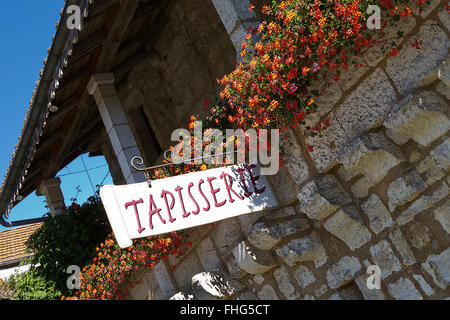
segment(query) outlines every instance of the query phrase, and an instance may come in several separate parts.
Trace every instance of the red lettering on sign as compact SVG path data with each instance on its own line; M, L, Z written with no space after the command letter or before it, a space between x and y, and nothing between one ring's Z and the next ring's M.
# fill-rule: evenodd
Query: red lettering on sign
M149 223L150 229L152 229L153 231L152 216L155 214L157 214L163 224L166 224L166 221L161 217L160 213L161 209L158 209L153 199L153 197L150 193L150 204L149 219Z
M142 204L143 202L143 200L141 199L137 200L134 200L125 204L125 209L128 209L128 207L133 206L134 206L134 209L137 221L138 227L138 233L142 233L145 229L146 228L142 228L141 225L138 213L137 204Z
M244 198L233 189L232 188L234 178L230 175L224 172L223 172L220 177L220 178L224 180L229 197L229 200L232 204L235 200L232 198L231 193L232 191L240 200L244 200ZM228 177L228 182L227 180Z
M161 194L161 198L164 198L167 210L169 217L169 222L172 223L177 219L175 218L173 218L171 214L171 211L174 207L175 203L175 199L172 193L168 191L163 190ZM167 195L170 195L171 199L172 198L170 206L169 206L168 202Z
M197 209L194 211L192 211L192 214L196 215L200 212L200 208L197 202L194 198L190 190L194 185L194 183L190 182L192 183L189 183L188 189L188 193L191 199L194 203Z
M242 188L244 189L244 194L247 198L251 196L254 193L249 191L245 182L245 178L243 174L243 172L246 170L243 168L238 168L237 170L240 175Z
M214 177L208 177L207 180L209 184L211 189L211 193L213 197L215 204L216 207L220 207L224 205L226 202L226 200L222 201L223 202L218 203L216 196L216 192L217 194L220 190L220 188L214 189L213 184L212 186L212 181L216 180L218 178Z
M179 198L181 203L183 214L183 218L187 218L191 213L188 213L186 212L184 203L181 191L183 190L183 188L179 186L176 186L178 187L174 190L177 192L178 192Z
M250 170L256 167L256 165L247 165L249 166L245 166L250 175L250 178L254 188L254 192L257 194L260 194L264 192L266 188L265 186L261 189L257 189L256 182L260 177L258 176L253 176L253 172Z
M201 179L198 184L198 187L199 191L206 202L207 203L207 207L202 209L206 212L210 210L210 204L207 198L204 194L201 188L201 185L205 182L203 181L205 180Z

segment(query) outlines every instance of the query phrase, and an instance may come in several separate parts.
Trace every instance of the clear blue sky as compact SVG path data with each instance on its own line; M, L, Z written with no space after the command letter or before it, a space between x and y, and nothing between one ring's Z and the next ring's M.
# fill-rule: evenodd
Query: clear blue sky
M0 145L0 180L2 180L7 168L19 136L36 81L39 77L39 72L43 65L43 61L47 56L47 48L51 46L51 38L56 31L55 26L60 16L59 12L64 6L64 0L44 0L38 1L24 0L4 1L0 21L0 39L1 43L0 52L0 108L1 112L0 121L1 134ZM83 162L78 158L60 172L62 183L62 189L67 205L71 204L70 199L76 195L76 188L79 184L82 191L78 196L78 201L82 202L94 193L86 173L66 175L84 170ZM43 216L47 211L44 204L45 197L37 197L34 192L11 211L10 220L19 220ZM109 172L103 157L89 158L85 155L84 160L87 168L103 167L90 171L91 178L93 185L99 184ZM105 183L112 184L109 174ZM0 231L5 229L0 226Z

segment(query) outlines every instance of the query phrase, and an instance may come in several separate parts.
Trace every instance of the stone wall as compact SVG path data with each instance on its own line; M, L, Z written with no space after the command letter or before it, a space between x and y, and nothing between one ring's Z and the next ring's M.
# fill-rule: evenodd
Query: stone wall
M188 254L180 259L169 259L170 276L178 292L172 299L440 299L450 298L450 215L449 180L450 155L449 122L450 76L448 53L450 34L449 16L442 1L432 1L423 13L418 12L391 30L384 30L389 37L401 29L403 48L396 57L388 57L372 49L356 59L359 68L351 68L336 82L318 84L317 89L328 92L317 101L321 108L311 118L310 125L328 118L332 124L321 137L305 138L300 130L287 131L285 162L278 175L269 178L276 195L284 206L278 210L244 216L189 230L192 246ZM142 276L143 282L131 290L131 299L168 299L159 288L153 273ZM376 264L381 270L381 290L368 290L366 268ZM203 95L194 95L193 84L185 96L180 88L167 91L168 96L181 95L183 101L189 101L189 110L199 105ZM422 41L420 50L408 44L416 39ZM222 64L229 60L219 51ZM226 35L221 26L213 24L222 32L219 36ZM231 60L236 56L227 45ZM192 67L191 61L183 60L187 67ZM205 68L216 65L211 61ZM192 82L198 80L192 73ZM149 87L145 94L154 91Z

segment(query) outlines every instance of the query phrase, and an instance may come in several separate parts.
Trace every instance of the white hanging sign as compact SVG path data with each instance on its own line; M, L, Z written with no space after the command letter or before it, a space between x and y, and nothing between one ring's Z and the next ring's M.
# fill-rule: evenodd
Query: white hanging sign
M266 178L259 175L260 167L253 165L248 166L229 166L191 173L152 181L150 188L147 182L120 186L107 185L101 188L100 195L113 231L120 247L124 248L132 246L132 239L147 237L181 230L215 222L237 216L261 211L267 209L277 207L278 203Z

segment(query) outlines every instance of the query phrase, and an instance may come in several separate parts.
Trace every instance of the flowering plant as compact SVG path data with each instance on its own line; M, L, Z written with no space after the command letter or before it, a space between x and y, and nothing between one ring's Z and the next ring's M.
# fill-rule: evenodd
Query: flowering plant
M366 9L371 5L377 5L388 14L390 20L395 20L411 15L411 10L407 8L401 10L396 6L409 2L388 0L375 1L371 0L337 0L333 1L305 0L285 0L280 2L273 2L273 6L263 6L263 13L267 15L270 22L264 21L257 30L250 30L242 45L240 54L242 61L233 72L223 77L219 82L224 88L220 94L221 98L226 100L228 105L225 109L213 109L217 113L232 113L226 118L241 127L272 128L285 129L289 126L303 126L306 133L313 136L329 125L329 121L325 119L313 128L306 126L305 118L317 110L317 97L325 93L309 89L315 81L324 79L338 82L342 70L347 70L351 64L351 58L361 54L370 46L381 43L377 40L371 40L366 24L369 16ZM383 48L387 55L392 56L398 52L395 41L384 45L392 48ZM416 1L417 6L424 6L426 1Z
M127 249L121 249L113 238L113 234L110 234L108 238L96 248L97 254L93 259L92 263L86 266L82 269L81 280L81 289L76 292L76 298L82 300L120 300L126 298L130 288L140 283L133 279L134 272L151 268L172 255L179 257L184 255L187 249L191 244L187 239L187 235L183 233L171 232L173 233L143 239L135 240L133 246ZM62 297L62 299L74 299L70 298Z

